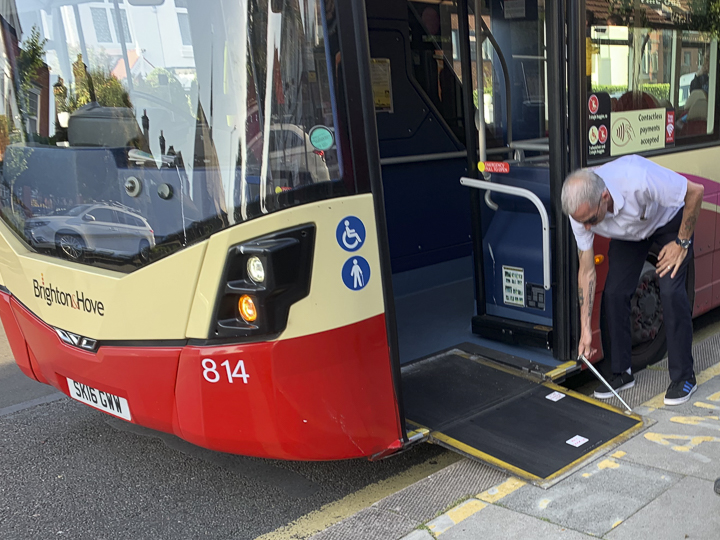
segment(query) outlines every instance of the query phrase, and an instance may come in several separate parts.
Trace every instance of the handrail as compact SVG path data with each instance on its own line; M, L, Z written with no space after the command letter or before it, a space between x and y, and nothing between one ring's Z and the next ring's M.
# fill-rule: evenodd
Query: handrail
M455 152L449 152L430 154L425 154L405 156L384 158L381 158L380 163L382 165L389 165L409 163L415 163L429 161L437 161L441 160L463 158L467 156L467 151L459 151Z
M512 135L512 125L511 90L508 65L498 43L497 42L484 21L479 15L480 10L476 16L483 28L483 34L490 42L493 46L500 62L502 68L505 87L507 125L507 133L508 145L513 142ZM480 99L482 89L478 89L478 108L481 106ZM476 61L479 66L482 66L482 57L477 57Z
M522 197L531 201L537 208L541 218L542 223L543 277L544 282L543 285L545 290L549 290L551 282L550 273L550 241L549 220L547 212L543 204L537 195L527 189L463 177L460 180L461 185L483 190L499 192Z

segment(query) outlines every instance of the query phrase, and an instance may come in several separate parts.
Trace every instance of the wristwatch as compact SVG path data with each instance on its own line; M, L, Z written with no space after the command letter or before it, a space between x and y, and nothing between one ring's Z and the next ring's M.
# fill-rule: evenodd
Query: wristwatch
M675 240L676 244L680 245L683 249L688 249L692 242L692 240L690 239L680 239L678 236Z

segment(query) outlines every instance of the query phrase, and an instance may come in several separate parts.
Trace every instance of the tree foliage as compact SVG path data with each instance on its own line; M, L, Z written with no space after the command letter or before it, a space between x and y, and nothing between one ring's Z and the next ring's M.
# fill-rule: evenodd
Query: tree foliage
M68 89L63 86L55 89L56 102L59 111L71 112L94 100L99 104L106 107L122 107L133 108L128 92L116 76L111 73L109 69L102 67L95 68L89 71L83 62L82 55L78 53L77 60L73 65L73 73L75 80L74 88Z
M47 39L41 39L39 27L33 25L30 35L21 46L17 64L20 83L22 90L26 93L31 87L34 80L38 77L39 71L44 66L45 46Z

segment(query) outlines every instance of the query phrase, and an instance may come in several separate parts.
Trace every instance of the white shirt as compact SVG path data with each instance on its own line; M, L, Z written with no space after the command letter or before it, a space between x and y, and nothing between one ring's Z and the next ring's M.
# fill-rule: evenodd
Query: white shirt
M687 178L636 154L621 157L594 170L604 181L613 201L613 213L607 213L603 221L586 230L583 224L570 217L571 225L580 251L587 251L592 248L595 233L608 238L636 241L643 240L651 236L656 230L669 222L683 206L687 188Z

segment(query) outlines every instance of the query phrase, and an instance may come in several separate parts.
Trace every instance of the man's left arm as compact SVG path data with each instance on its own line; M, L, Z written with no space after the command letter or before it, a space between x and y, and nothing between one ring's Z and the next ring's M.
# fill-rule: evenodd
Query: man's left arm
M690 240L693 234L700 211L704 193L704 186L687 180L687 189L684 201L682 220L678 234L678 240ZM687 254L688 249L675 241L672 241L663 247L658 257L657 270L659 276L662 277L672 270L671 278L675 277L681 265Z

